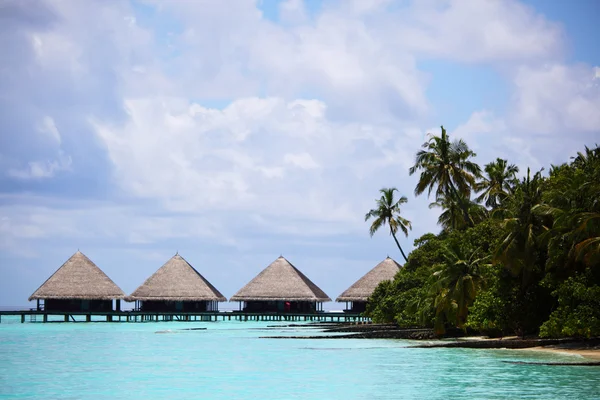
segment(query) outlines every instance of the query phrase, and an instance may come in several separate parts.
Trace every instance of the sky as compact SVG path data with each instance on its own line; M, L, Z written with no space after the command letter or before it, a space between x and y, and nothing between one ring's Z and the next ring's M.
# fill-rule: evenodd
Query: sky
M438 210L427 208L432 199L413 195L417 177L407 174L422 143L443 124L452 137L467 140L481 166L500 156L519 166L522 172L565 162L579 151L600 141L600 2L593 0L558 1L402 0L305 1L299 0L94 1L0 0L0 307L27 306L27 298L72 254L80 249L129 294L178 251L228 298L279 256L284 255L333 299L388 255L402 263L398 248L385 230L370 237L364 214L374 206L380 187L396 187L408 200L401 212L414 226L408 237L398 237L404 250L411 251L415 239L427 232L438 232Z

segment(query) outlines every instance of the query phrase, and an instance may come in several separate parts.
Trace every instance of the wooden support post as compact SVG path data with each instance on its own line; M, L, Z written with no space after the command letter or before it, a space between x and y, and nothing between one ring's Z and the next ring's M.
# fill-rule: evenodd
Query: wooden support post
M25 321L25 314L21 314L21 323L24 323Z
M46 323L48 319L48 314L43 314L43 322Z
M64 316L64 322L69 322L69 316L70 315L66 314Z
M91 314L87 314L86 317L86 322L91 322Z

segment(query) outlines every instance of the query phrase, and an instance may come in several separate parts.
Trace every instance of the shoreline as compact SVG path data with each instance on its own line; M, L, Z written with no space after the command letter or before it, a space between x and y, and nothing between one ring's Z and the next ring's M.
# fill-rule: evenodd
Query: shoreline
M410 348L460 348L483 349L499 349L543 352L581 357L584 361L576 364L600 365L600 337L587 339L573 338L557 338L553 339L531 338L524 339L513 336L498 338L490 338L483 336L459 335L442 338L435 337L431 329L415 329L399 328L392 324L364 324L360 325L342 324L329 326L322 330L323 333L333 333L334 335L273 336L260 336L264 339L316 339L320 340L329 339L398 339L413 340L424 343L411 345Z
M544 352L557 354L579 356L585 359L592 361L600 361L600 347L572 347L572 348L553 345L551 346L540 346L528 348L516 349L514 350L523 351Z

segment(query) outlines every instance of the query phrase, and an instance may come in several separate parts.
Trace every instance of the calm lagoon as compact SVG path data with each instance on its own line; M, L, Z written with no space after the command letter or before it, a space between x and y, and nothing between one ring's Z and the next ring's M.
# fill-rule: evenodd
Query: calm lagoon
M18 319L4 317L0 326L0 399L323 399L600 399L600 367L547 366L510 364L503 361L580 361L579 356L508 350L435 349L407 349L414 342L399 340L289 340L261 339L260 336L285 335L315 335L314 329L280 327L268 329L277 323L243 322L182 323L20 323ZM204 330L181 330L187 328L208 328Z

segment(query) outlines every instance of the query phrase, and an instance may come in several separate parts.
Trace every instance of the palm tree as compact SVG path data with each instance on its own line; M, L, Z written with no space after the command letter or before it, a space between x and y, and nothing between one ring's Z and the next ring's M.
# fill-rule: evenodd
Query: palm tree
M529 277L536 267L537 251L542 248L542 234L548 230L544 219L536 209L542 202L542 185L543 179L539 171L532 178L528 168L527 175L517 186L515 192L508 200L508 206L505 211L507 217L503 221L503 226L507 233L502 242L497 249L494 256L495 260L501 262L515 275L522 274L523 287L528 283Z
M468 206L468 216L470 224L465 223L464 216L460 205L462 201L458 201L451 196L444 195L446 196L438 196L435 202L429 204L429 208L440 208L443 210L438 219L438 224L446 231L467 229L467 227L483 221L488 217L488 212L484 207L470 200L462 199Z
M550 173L551 178L544 187L544 203L535 207L534 211L543 216L549 216L552 220L552 228L543 235L543 239L547 240L549 254L547 267L553 266L563 269L577 269L580 262L587 266L598 265L600 261L600 200L597 194L600 193L600 147L592 149L585 147L585 152L579 152L577 157L572 157L572 163L552 167Z
M399 228L408 237L408 230L412 229L411 222L400 216L400 205L407 203L407 199L404 195L395 202L394 193L398 189L394 188L380 188L381 197L376 202L378 207L370 210L365 216L365 222L371 218L375 218L370 227L371 238L379 228L387 224L390 229L390 233L393 237L403 257L407 262L407 257L401 247L396 237L396 234Z
M596 147L591 149L585 146L585 153L579 152L577 153L577 157L571 157L573 160L573 166L584 169L591 166L596 162L597 163L600 159L600 146L596 145Z
M444 320L455 323L460 328L464 328L468 314L468 309L473 303L484 282L482 269L484 262L490 257L478 258L478 249L467 255L464 249L456 245L445 247L443 254L444 262L438 266L432 277L430 292L433 296L433 304L435 311L435 325L436 333L443 333Z
M480 196L475 200L478 202L485 202L486 206L494 209L498 208L509 193L511 193L516 182L516 175L520 170L515 164L508 164L507 160L497 158L497 160L485 165L484 170L487 176L483 177L482 181L477 183L475 187L478 192L482 192Z
M576 257L586 265L591 267L593 265L600 265L600 212L591 212L587 213L581 213L576 216L577 221L580 222L580 226L576 230L588 236L586 239L578 243L575 247L575 251Z
M429 135L429 140L422 145L423 150L417 152L415 163L409 170L411 176L420 169L421 173L415 191L415 195L421 195L426 189L429 196L436 186L436 198L450 194L458 200L466 224L472 226L468 213L468 205L461 199L468 199L475 184L475 179L481 175L480 167L470 159L476 155L463 140L451 142L443 126L441 136Z

